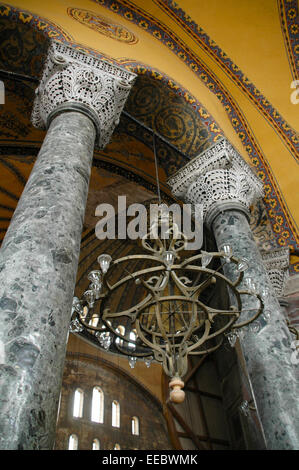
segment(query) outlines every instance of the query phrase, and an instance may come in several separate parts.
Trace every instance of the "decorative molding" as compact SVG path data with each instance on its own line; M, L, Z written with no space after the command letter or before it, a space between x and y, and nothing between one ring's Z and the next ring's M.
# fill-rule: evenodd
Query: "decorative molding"
M263 196L263 184L261 180L257 178L253 171L228 141L224 138L217 142L211 147L203 152L188 163L172 177L168 179L167 183L171 188L173 195L189 202L202 204L203 208L204 218L209 226L217 211L237 207L248 213L250 205Z
M106 18L99 14L85 9L73 8L69 7L67 10L68 15L75 20L99 33L117 41L123 42L129 45L137 44L138 40L135 34L128 29L122 25L114 22L110 19Z
M298 8L298 0L277 0L280 22L285 44L287 54L290 66L291 71L294 79L299 79L299 39Z
M254 140L238 105L224 87L219 79L201 59L177 34L148 12L134 4L129 0L91 0L103 7L108 9L135 24L161 42L191 69L194 74L214 93L221 102L242 142L248 141ZM219 47L196 23L182 11L174 1L158 2L160 7L162 3L163 11L168 3L168 12L175 12L175 19L178 20L177 11L183 12L184 21L181 25L187 33L192 31L194 39L198 42L199 38L198 31L205 36L205 40L199 43L209 55L213 57L221 67L230 77L246 94L270 124L278 133L294 158L298 160L298 148L299 142L297 133L282 117L278 112L254 85ZM246 142L246 146L251 143Z
M30 27L39 31L44 35L48 37L53 40L70 41L74 41L71 35L65 31L59 26L46 19L36 15L26 10L20 9L11 5L0 2L0 18L7 18L13 21L18 22L29 25Z
M99 148L104 148L110 139L115 127L119 122L119 118L136 75L129 71L84 53L64 44L53 41L50 45L41 80L36 92L36 97L31 119L34 126L40 129L46 129L53 114L59 111L64 111L74 109L88 114L96 125L98 137L97 144Z
M282 296L283 294L285 284L289 277L289 256L290 258L289 248L279 248L268 251L261 252L262 258L266 269L275 292L278 297Z
M230 78L246 95L268 121L277 131L280 136L291 152L294 158L298 160L298 136L295 129L290 126L255 85L248 78L242 71L198 24L173 0L153 0L161 9L165 13L173 20L182 27L185 32L207 53L213 58L221 68ZM296 17L296 10L294 6L295 1L291 0L277 0L284 3L284 8L288 10L287 24ZM289 41L290 45L290 50L295 54L295 43L296 33L292 35L292 41ZM286 3L293 3L294 8L287 7ZM291 26L288 31L290 34Z

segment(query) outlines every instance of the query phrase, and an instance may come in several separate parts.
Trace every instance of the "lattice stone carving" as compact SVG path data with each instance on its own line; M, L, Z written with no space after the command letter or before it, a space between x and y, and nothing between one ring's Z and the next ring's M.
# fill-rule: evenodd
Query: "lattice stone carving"
M96 143L99 148L104 148L109 141L120 116L136 75L131 72L82 52L67 45L53 41L50 45L41 80L36 92L36 97L31 119L34 126L46 130L49 116L58 109L86 109L86 113L92 118L97 128L98 138Z
M261 252L263 261L276 295L279 297L283 295L283 290L286 282L289 277L289 248L282 247L268 251Z
M250 167L227 140L226 141L225 137L193 159L166 182L171 188L174 195L181 198L187 202L202 204L204 215L206 219L217 203L226 203L228 208L230 203L236 203L247 211L252 204L259 198L263 196L263 183L257 177Z

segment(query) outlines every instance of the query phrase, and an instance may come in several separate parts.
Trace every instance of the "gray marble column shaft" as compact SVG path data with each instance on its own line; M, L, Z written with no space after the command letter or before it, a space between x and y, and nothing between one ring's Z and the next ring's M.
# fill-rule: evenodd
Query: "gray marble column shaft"
M244 280L251 277L260 295L266 287L270 292L265 297L265 311L271 314L270 321L260 317L261 328L258 333L248 332L240 342L258 413L263 428L267 449L299 449L299 430L298 369L294 363L292 345L293 339L288 329L273 287L266 271L262 256L256 244L247 219L250 207L263 196L263 183L228 140L223 138L189 162L167 181L175 197L181 197L185 202L202 204L205 223L213 231L219 250L224 245L230 245L234 256L248 259L249 268L245 272ZM257 306L248 295L242 295L243 307L247 312L242 313L241 321L252 318ZM224 265L225 274L235 280L237 275L233 271L232 262ZM244 290L248 291L248 287L243 284Z
M243 212L235 210L226 210L215 217L212 227L219 250L225 244L231 245L234 256L248 259L249 267L245 274L245 278L252 277L259 293L265 288L269 289L269 294L265 300L265 308L271 312L271 319L267 322L262 319L260 321L262 327L258 333L248 331L241 341L241 345L254 393L254 397L265 435L268 449L299 449L299 431L298 420L299 414L298 385L295 368L291 360L292 351L290 345L292 340L269 277L267 273L260 253L253 237L247 218ZM227 263L224 267L225 274L229 277L235 277L231 264ZM249 297L244 295L242 298L244 310L252 308Z
M52 449L54 444L57 411L62 377L81 238L96 132L93 122L86 116L78 112L66 112L55 117L50 124L47 134L3 242L0 255L0 449Z

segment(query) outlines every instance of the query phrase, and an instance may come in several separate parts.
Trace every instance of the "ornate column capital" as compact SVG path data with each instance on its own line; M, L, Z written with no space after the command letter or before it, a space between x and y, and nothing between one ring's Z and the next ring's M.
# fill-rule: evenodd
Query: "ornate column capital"
M174 195L188 202L202 204L205 221L210 226L217 214L221 211L231 209L236 209L241 210L248 215L250 206L259 198L263 196L263 183L258 178L250 167L228 141L223 138L193 159L171 177L168 179L167 183L171 188Z
M277 297L283 296L284 292L284 287L287 280L289 276L289 261L290 255L288 247L283 247L261 252L262 257L264 265L269 277Z
M62 112L69 111L78 111L90 117L94 123L97 131L96 145L100 148L104 148L109 141L114 129L117 124L128 95L136 77L134 73L94 57L64 44L53 41L50 45L41 80L36 92L36 96L31 119L34 126L41 129L47 129L53 117Z

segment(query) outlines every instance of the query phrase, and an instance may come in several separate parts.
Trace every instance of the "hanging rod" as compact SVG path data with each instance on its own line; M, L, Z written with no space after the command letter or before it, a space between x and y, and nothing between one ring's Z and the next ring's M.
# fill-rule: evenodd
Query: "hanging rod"
M34 77L26 75L0 69L0 76L4 77L5 78L14 78L18 80L30 81L31 82L38 83L39 81L40 80L36 77Z
M122 113L130 119L137 124L142 127L149 132L153 134L167 145L190 161L191 157L187 155L172 144L166 139L158 133L141 122L137 119L135 118L126 111L123 110Z

